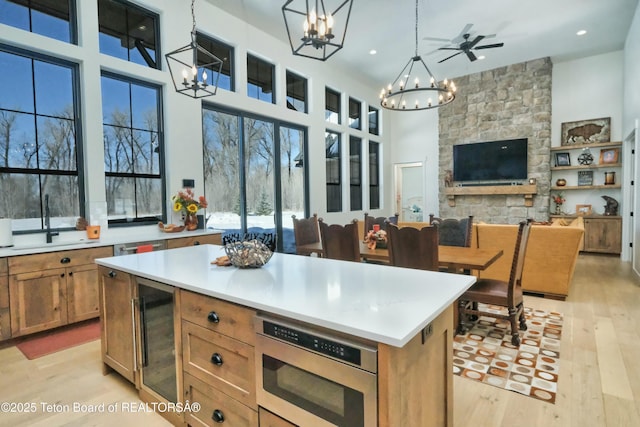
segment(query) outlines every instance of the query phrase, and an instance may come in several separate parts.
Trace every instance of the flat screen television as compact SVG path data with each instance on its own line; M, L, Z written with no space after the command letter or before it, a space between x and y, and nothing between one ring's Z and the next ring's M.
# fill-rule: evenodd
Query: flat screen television
M512 182L527 179L527 152L528 138L453 145L453 174L454 181L462 183L469 182Z

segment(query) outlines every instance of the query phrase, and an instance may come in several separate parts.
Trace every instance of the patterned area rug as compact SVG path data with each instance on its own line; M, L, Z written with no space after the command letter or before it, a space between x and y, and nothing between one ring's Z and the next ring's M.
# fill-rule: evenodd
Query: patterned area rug
M459 376L532 397L555 404L559 367L560 345L563 317L561 313L525 308L528 330L520 331L521 343L519 349L511 344L510 327L508 321L486 317L480 317L465 334L456 336L453 343L454 355L454 374Z

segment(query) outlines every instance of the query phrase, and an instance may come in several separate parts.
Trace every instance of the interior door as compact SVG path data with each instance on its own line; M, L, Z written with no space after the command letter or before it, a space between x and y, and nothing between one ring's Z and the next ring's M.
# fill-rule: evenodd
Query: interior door
M395 164L395 190L396 210L400 215L399 222L420 222L425 221L424 212L424 187L423 162Z

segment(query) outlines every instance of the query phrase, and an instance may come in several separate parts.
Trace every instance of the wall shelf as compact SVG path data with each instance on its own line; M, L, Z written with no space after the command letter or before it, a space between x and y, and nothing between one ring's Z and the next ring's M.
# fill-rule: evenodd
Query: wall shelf
M605 143L581 144L576 144L559 146L555 146L550 148L551 151L562 151L579 149L590 148L600 148L621 147L623 142L603 142Z
M552 171L571 170L586 170L598 168L617 168L622 167L622 163L611 163L609 164L596 164L586 165L564 166L554 166L550 168Z
M614 184L612 185L596 185L574 186L551 186L550 189L555 191L576 190L581 190L604 189L620 189L622 184Z
M455 196L462 196L485 195L522 195L524 198L524 206L529 207L533 207L533 197L537 192L537 184L531 185L515 185L493 186L470 186L448 187L445 188L445 193L448 199L449 206L454 207L455 205Z

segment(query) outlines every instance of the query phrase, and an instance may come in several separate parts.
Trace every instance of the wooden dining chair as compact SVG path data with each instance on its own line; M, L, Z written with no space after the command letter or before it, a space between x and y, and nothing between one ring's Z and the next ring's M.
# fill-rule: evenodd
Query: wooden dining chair
M388 247L390 264L394 266L434 271L438 271L438 231L436 227L429 226L418 229L411 227L400 228L390 223L387 229Z
M318 221L318 217L315 212L310 218L297 219L295 215L292 215L294 236L296 247L296 254L302 254L298 250L298 246L320 242L320 237Z
M398 223L399 214L397 213L390 217L374 217L369 215L365 211L364 216L364 225L363 229L364 233L363 238L365 237L367 233L373 229L374 224L379 225L381 230L387 230L387 224L393 224L397 225Z
M509 321L512 335L512 343L515 347L520 345L519 330L528 330L524 313L523 294L521 283L524 261L532 220L530 219L519 224L514 254L509 280L505 281L496 279L478 279L459 299L459 312L458 333L464 333L466 329L464 325L468 315L492 317ZM484 307L476 304L506 307L507 314L500 313L496 310L487 311L482 309Z
M359 262L361 261L357 221L354 219L351 223L344 226L336 224L329 225L323 222L322 218L318 220L323 252L323 257L333 259Z
M429 221L431 225L437 225L438 229L440 246L452 246L469 247L471 246L473 226L473 216L459 220L451 218L444 219L436 217L432 214L429 214L430 219Z

